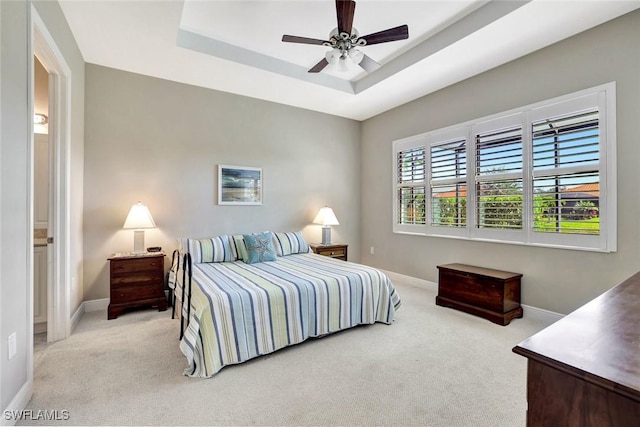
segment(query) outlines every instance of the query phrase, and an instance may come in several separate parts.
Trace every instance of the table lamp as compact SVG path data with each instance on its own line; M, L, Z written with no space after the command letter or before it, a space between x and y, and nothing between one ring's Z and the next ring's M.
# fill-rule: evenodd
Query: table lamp
M332 209L326 206L321 208L314 220L313 223L323 225L322 232L322 245L331 245L331 225L340 225Z
M139 202L132 206L125 221L123 228L126 229L134 229L134 253L141 253L145 252L144 245L144 229L156 228L155 223L146 205Z

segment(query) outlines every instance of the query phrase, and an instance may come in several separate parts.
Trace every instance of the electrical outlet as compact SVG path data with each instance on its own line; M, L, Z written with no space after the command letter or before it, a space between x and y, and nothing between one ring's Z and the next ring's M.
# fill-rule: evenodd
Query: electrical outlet
M14 331L8 338L8 358L11 359L16 355L17 349L17 339L16 334Z
M370 249L370 254L373 255L374 253L374 246L371 246Z

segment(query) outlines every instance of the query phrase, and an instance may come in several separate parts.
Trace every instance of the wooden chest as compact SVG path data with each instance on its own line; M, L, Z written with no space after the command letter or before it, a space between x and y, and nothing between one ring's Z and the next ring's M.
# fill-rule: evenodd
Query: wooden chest
M521 280L522 274L484 268L462 264L445 264L437 267L439 271L438 294L436 298L437 305L453 308L482 317L498 324L507 325L514 318L522 318L523 312L520 303Z
M164 292L164 252L152 255L128 256L114 256L110 258L110 303L108 309L108 319L117 318L121 311L128 308L148 305L158 307L159 311L167 310L167 303Z

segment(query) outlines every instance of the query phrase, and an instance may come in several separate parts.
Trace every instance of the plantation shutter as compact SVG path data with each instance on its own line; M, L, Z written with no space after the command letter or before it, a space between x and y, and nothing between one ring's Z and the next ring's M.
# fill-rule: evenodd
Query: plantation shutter
M430 148L430 170L431 180L430 184L431 200L431 226L460 227L467 227L467 188L466 184L467 174L467 148L466 139L459 138L448 142L433 144Z
M420 146L398 151L397 156L397 163L396 167L397 171L397 224L420 225L425 224L425 205L426 181L425 146Z
M393 213L393 232L560 248L615 252L617 247L616 119L615 82L479 119L398 140L393 143L394 204Z
M498 229L519 230L523 228L523 153L522 128L521 124L491 129L475 133L476 229Z
M600 205L600 116L598 107L592 107L587 109L553 117L539 119L532 122L533 168L533 186L534 232L596 235L600 233L599 209Z

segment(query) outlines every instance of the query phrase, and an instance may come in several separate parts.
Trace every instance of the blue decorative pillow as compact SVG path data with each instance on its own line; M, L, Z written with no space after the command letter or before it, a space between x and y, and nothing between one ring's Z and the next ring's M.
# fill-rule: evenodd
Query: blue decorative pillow
M266 233L243 235L248 257L244 258L245 263L250 264L276 260L276 254L273 242L273 235L269 232L264 232Z

